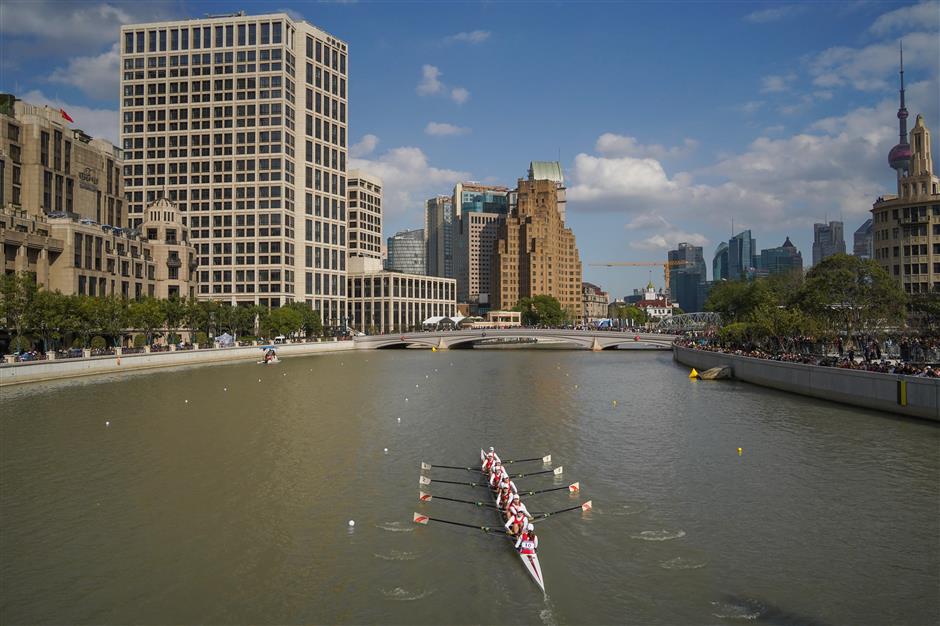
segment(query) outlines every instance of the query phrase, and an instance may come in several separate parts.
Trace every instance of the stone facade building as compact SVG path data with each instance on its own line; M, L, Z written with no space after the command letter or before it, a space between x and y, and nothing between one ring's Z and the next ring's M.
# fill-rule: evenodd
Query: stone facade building
M382 259L382 179L360 170L350 170L347 177L348 217L348 257L364 257L376 259Z
M349 326L361 332L378 333L402 332L421 329L423 320L436 316L451 317L457 315L456 294L456 281L452 279L387 271L371 265L367 261L361 272L357 266L351 266L348 278L348 287L350 314Z
M285 13L246 15L241 12L196 19L123 25L119 42L121 69L121 140L125 158L122 172L131 227L142 227L146 206L165 194L186 220L199 257L199 298L275 307L290 301L303 301L319 312L326 327L334 327L346 316L348 44L310 24Z
M459 227L455 245L455 261L458 302L469 304L472 315L484 315L490 308L493 297L493 264L500 220L505 218L504 214L481 212L469 212L462 214L458 222Z
M129 229L124 204L121 173L122 151L104 140L94 139L79 130L67 126L63 111L22 102L11 96L0 96L0 240L3 245L3 273L32 272L41 286L67 294L99 296L114 295L130 298L143 297L193 296L196 258L186 228L175 208L164 199L151 204L141 220L142 229Z
M582 282L583 304L583 323L589 324L608 317L609 295L598 286L588 282Z
M532 162L527 179L519 179L509 215L500 221L494 268L494 292L496 301L493 308L512 309L521 298L545 294L555 297L573 320L582 318L582 269L574 234L564 223L565 189L558 164Z

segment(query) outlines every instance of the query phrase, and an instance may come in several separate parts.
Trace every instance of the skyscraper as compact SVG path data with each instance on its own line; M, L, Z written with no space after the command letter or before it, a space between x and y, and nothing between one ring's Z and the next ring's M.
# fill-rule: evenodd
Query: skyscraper
M863 259L871 259L873 256L873 219L869 218L855 231L853 244L853 255Z
M425 203L425 226L427 274L434 276L453 278L455 273L453 254L455 222L454 206L451 197L441 195L428 199Z
M350 258L361 257L381 259L382 249L382 179L360 170L350 170L347 177L348 217L348 254Z
M905 105L902 56L900 72L900 105L897 115L899 122L899 143L889 152L889 165L897 172L897 195L885 195L877 199L872 207L874 230L874 260L910 294L940 292L940 180L934 173L931 152L931 137L922 115L917 115L914 126L908 135L906 122L908 113Z
M516 201L507 217L500 220L495 262L493 291L497 300L495 306L504 309L514 307L521 298L545 294L556 297L572 319L580 319L582 307L582 286L581 263L573 231L565 226L561 208L565 202L565 188L560 176L560 165L533 161L529 170L529 179L519 179L515 193Z
M713 260L712 264L713 270L713 281L727 280L729 276L728 273L729 256L728 249L728 243L723 241L719 243L713 256Z
M414 230L401 231L387 239L387 252L386 269L390 271L421 275L426 274L425 241L423 228Z
M823 223L814 223L813 263L814 266L827 258L836 254L844 254L846 250L844 237L843 222L839 221L831 221L827 224Z
M678 244L677 249L668 251L667 256L668 260L674 262L685 262L685 265L671 265L669 269L670 277L670 296L684 311L691 312L701 310L701 304L698 300L698 283L706 281L707 277L706 265L704 260L702 247L683 242Z
M769 275L786 273L803 270L803 260L801 254L787 237L781 246L762 250L760 256L759 268Z
M304 301L320 312L325 325L336 325L346 314L346 266L347 44L314 26L284 13L249 16L241 12L199 19L126 25L121 28L121 139L125 155L123 172L129 219L137 226L143 218L144 205L164 194L181 209L199 256L199 298L276 307L291 300Z
M756 240L752 238L750 230L744 230L731 238L728 243L728 280L735 280L745 279L751 277L757 264L755 259L756 247Z
M458 221L457 233L455 239L455 277L457 281L457 296L458 302L470 304L473 314L482 314L489 310L493 297L493 266L499 230L499 220L505 218L505 214L497 213L468 211L464 213Z

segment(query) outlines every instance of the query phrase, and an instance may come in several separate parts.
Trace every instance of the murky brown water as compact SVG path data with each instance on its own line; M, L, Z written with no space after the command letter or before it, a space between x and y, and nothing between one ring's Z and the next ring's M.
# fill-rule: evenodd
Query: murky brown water
M473 350L434 352L407 350L285 359L279 366L231 365L4 389L0 397L0 622L106 624L492 623L598 624L927 624L940 620L940 428L734 383L690 381L669 353ZM503 540L470 529L410 523L413 510L481 525L495 522L491 513L458 502L417 502L419 462L469 465L488 444L510 457L551 454L565 475L519 480L534 489L581 481L581 498L560 491L527 499L531 510L555 510L591 498L594 511L561 514L540 524L540 556L548 593L544 599ZM429 491L461 499L478 499L478 489L437 483ZM470 480L468 472L433 470L431 478Z

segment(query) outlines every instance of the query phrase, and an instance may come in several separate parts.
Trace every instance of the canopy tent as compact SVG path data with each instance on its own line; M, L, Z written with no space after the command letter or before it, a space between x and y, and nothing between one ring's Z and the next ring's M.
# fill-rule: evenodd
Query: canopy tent
M465 319L465 316L459 314L453 317L443 316L433 316L428 318L422 322L422 325L426 327L455 327L459 325L461 321Z
M215 337L215 342L221 347L228 347L234 345L234 337L227 332Z

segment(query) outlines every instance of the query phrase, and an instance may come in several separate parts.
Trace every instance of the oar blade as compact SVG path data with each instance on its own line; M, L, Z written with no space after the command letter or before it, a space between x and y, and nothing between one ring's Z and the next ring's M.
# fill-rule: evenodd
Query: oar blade
M433 498L432 494L421 491L419 491L419 500L422 501L431 501Z
M430 478L424 476L420 476L419 479L419 484L424 485L430 485L432 481L431 480Z
M413 522L416 523L426 525L428 524L430 518L428 516L415 512L413 515Z
M568 489L570 493L572 493L579 492L580 488L580 486L579 482L576 482L568 486Z
M551 463L551 460L552 458L550 454L543 457L542 458L542 462L545 463Z
M428 463L424 462L421 462L421 469L427 471L431 470L432 469L432 465Z
M587 501L581 505L581 510L584 511L588 511L592 509L592 501Z
M563 466L559 466L553 470L553 474L556 475L561 475L563 472Z

